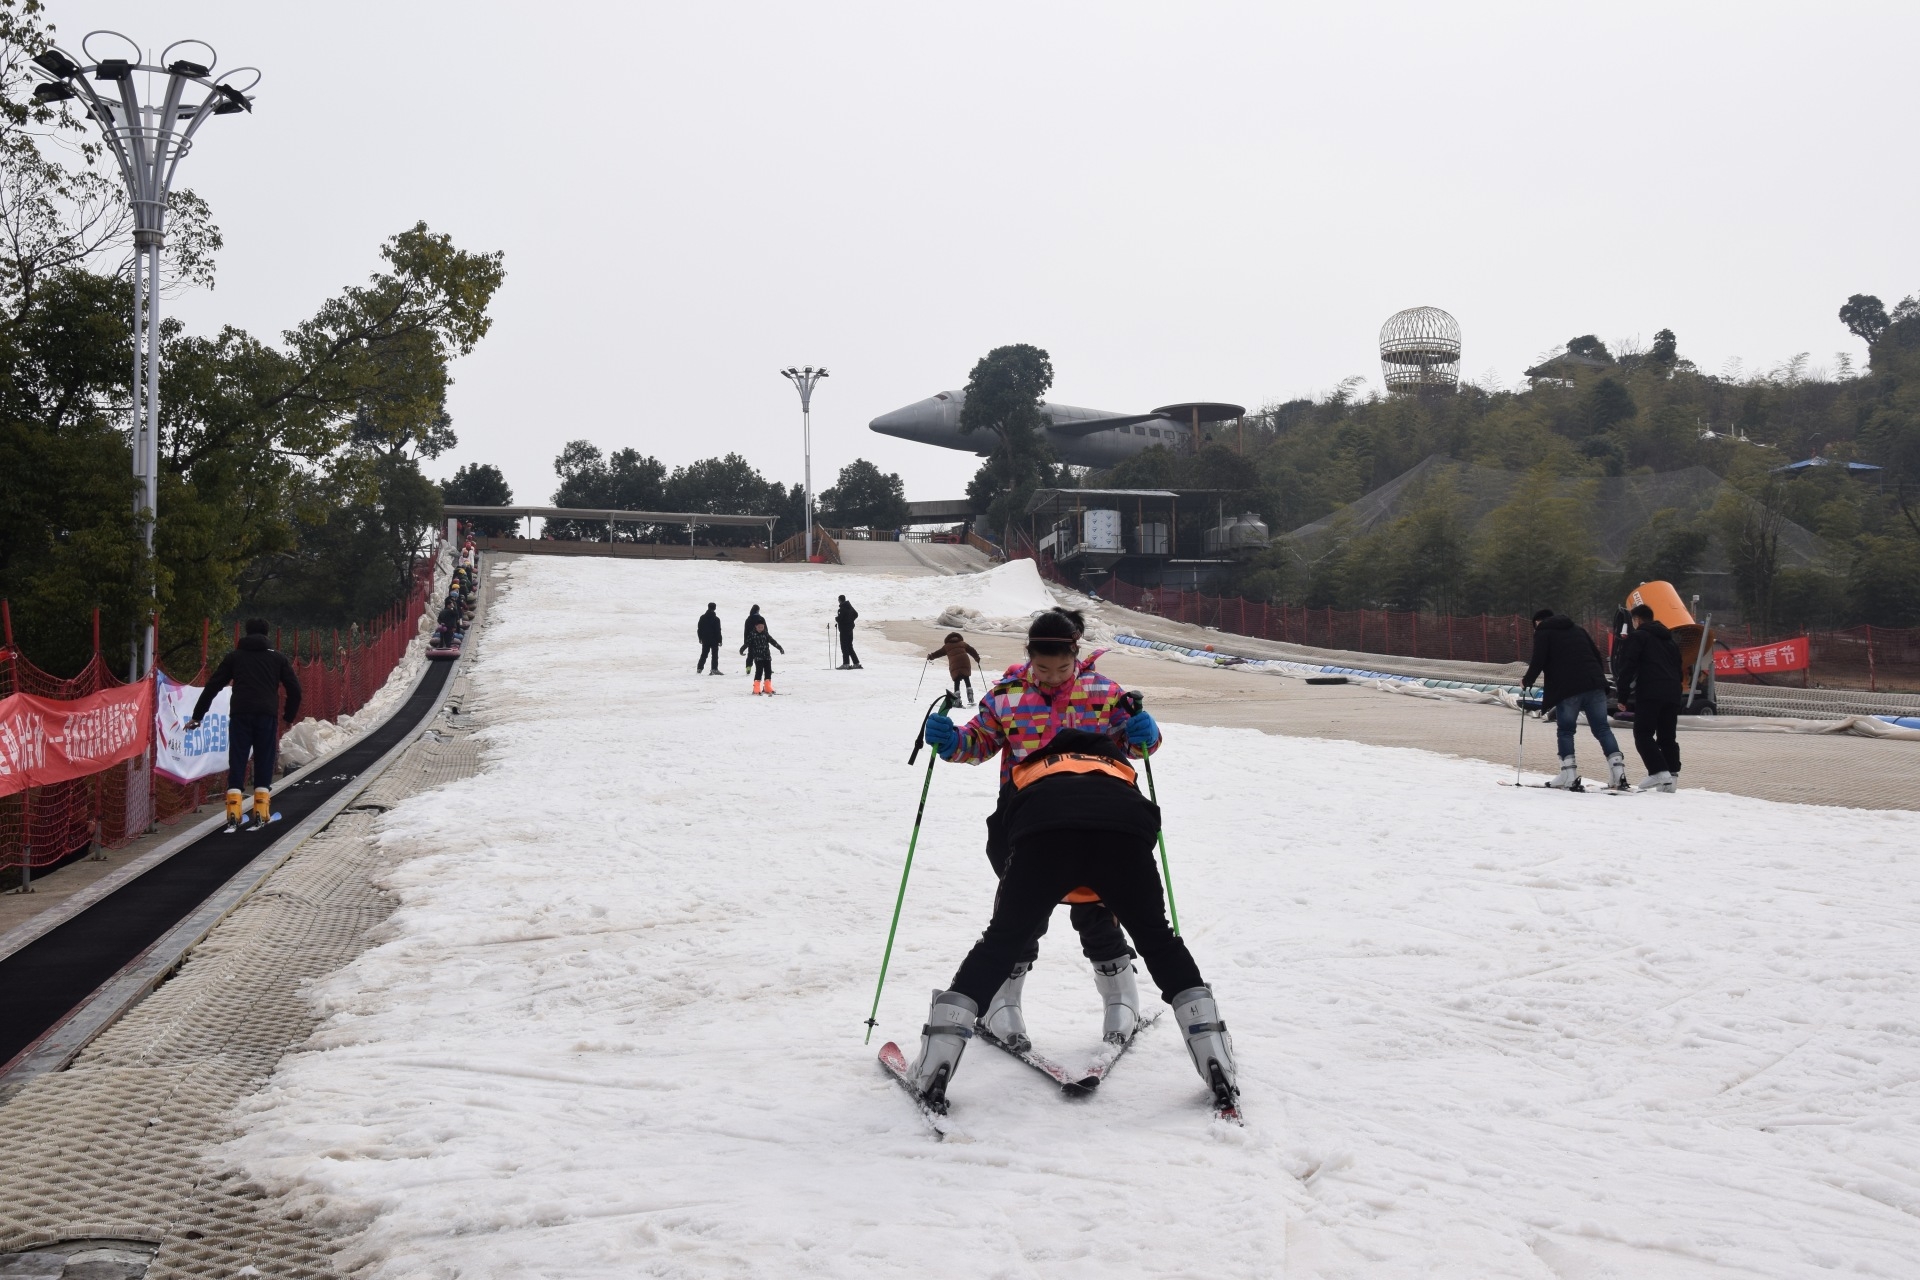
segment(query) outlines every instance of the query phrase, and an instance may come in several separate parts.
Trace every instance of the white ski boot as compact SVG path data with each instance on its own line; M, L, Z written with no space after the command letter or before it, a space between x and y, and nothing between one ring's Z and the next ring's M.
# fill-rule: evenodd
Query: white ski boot
M1233 1106L1238 1094L1237 1077L1225 1024L1219 1018L1216 1004L1209 987L1198 986L1179 993L1172 1001L1173 1010L1196 1070L1213 1092L1216 1106L1224 1108Z
M1556 778L1550 781L1547 785L1555 789L1572 790L1576 791L1584 789L1575 758L1571 756L1560 759L1560 771Z
M927 1022L923 1027L920 1055L908 1069L908 1084L932 1111L943 1114L947 1110L946 1090L963 1054L979 1012L972 998L953 991L935 991Z
M1639 790L1672 793L1677 790L1677 779L1669 772L1663 770L1648 777L1641 786Z
M1609 773L1609 789L1615 791L1625 791L1630 789L1627 779L1627 771L1623 753L1615 752L1607 758Z
M1139 996L1131 955L1123 955L1115 959L1093 965L1095 983L1105 1002L1103 1038L1107 1043L1122 1044L1131 1038L1140 1023Z
M1015 966L1007 980L999 988L991 1000L987 1012L980 1020L981 1027L994 1038L1015 1051L1023 1052L1031 1048L1030 1038L1023 1014L1022 1001L1024 981L1031 969L1030 962L1021 962Z

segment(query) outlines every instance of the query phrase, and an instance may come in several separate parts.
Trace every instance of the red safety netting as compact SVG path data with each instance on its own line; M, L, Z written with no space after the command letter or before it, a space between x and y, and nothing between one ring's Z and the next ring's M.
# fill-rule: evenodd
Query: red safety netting
M44 867L63 860L92 843L113 847L128 843L157 826L173 823L225 791L225 777L215 776L184 785L152 773L151 751L140 757L73 781L32 788L0 798L0 870ZM359 710L387 680L420 630L431 601L435 560L430 557L417 570L407 599L366 623L345 629L298 629L277 634L276 644L292 661L303 690L302 717L331 721ZM19 691L47 698L74 699L126 683L117 678L97 651L87 666L80 674L63 680L38 669L13 645L8 617L5 646L0 648L0 698ZM179 683L200 685L208 673L204 644L200 669Z
M1445 615L1377 610L1341 610L1259 602L1168 588L1140 588L1114 576L1099 585L1099 595L1124 607L1179 622L1217 628L1221 631L1309 647L1442 660L1500 663L1526 662L1531 655L1532 626L1525 615ZM1862 626L1843 630L1808 633L1811 646L1810 682L1826 686L1886 690L1920 690L1920 630ZM1765 644L1786 636L1756 635L1751 627L1716 628L1716 634L1729 645ZM1041 575L1062 585L1079 588L1044 555L1035 559ZM1609 621L1591 618L1584 623L1604 650L1608 644Z

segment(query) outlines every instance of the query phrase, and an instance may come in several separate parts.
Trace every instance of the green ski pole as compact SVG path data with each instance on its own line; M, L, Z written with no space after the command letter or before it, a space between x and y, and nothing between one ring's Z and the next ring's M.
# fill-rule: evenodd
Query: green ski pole
M864 1043L870 1043L871 1035L877 1023L877 1009L890 961L890 957L903 904L934 766L940 755L934 751L930 753L909 846L884 953L882 966L870 1015L866 1021L867 1033ZM939 714L945 714L954 704L952 693L943 693L937 701ZM909 765L913 763L923 742L924 732L917 739L909 758ZM929 715L934 713L930 704Z
M1163 827L1157 834L1158 845L1167 897L1170 920L1174 934L1178 937L1180 930ZM1143 748L1140 757L1144 766L1149 788L1149 795L1157 807L1157 792L1155 787L1150 755ZM1122 701L1131 714L1139 714L1143 709L1143 697L1137 691L1124 694Z

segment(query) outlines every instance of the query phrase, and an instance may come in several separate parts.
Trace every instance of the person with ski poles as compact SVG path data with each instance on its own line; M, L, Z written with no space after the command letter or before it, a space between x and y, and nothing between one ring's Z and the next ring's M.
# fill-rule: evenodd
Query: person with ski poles
M784 655L784 648L768 631L763 620L757 617L747 640L740 648L740 652L747 655L754 674L753 694L774 694L770 649L779 649Z
M986 855L997 878L1002 878L1013 852L1007 829L1008 808L1017 791L1012 771L1017 763L1062 729L1086 729L1117 734L1127 718L1116 702L1123 691L1093 666L1102 651L1080 659L1077 646L1085 625L1075 612L1057 608L1036 616L1029 625L1028 662L1009 667L1003 678L981 697L976 717L961 731L944 715L930 721L931 730L944 738L951 729L955 752L942 758L974 764L1001 755L1000 786L995 810L987 817ZM1104 1006L1102 1038L1120 1044L1131 1037L1138 1025L1140 1004L1134 968L1135 953L1113 912L1092 893L1075 886L1065 899ZM1043 916L1017 955L1005 982L993 993L980 1023L985 1032L1017 1052L1031 1047L1022 1004L1024 985L1050 921Z
M758 604L752 604L743 625L743 646L751 641L756 623L764 622ZM750 672L752 668L752 661L750 657L747 661L745 669Z
M711 658L711 675L720 676L720 647L722 636L722 624L717 615L717 603L710 602L705 613L701 615L697 623L697 637L701 645L701 654L696 666L696 674L701 674Z
M835 618L842 658L841 669L863 669L853 646L853 630L859 613L842 593L838 598L838 607Z
M286 689L285 722L296 723L302 698L301 684L288 659L268 644L269 623L256 617L245 622L245 633L236 648L228 652L207 682L185 727L196 730L221 689L233 684L228 723L229 771L224 832L263 829L271 820L270 794L277 747L280 689ZM243 791L250 757L252 762L253 811L243 824Z
M974 705L973 687L971 678L973 661L983 661L978 651L958 632L949 632L945 638L941 647L926 656L929 662L943 657L947 662L954 698L960 699L963 682L965 686L965 701L963 705L970 707Z
M1171 930L1153 849L1160 825L1158 808L1139 792L1129 757L1157 752L1162 734L1148 712L1129 712L1119 685L1079 661L1073 621L1051 610L1029 624L1027 664L1020 677L1002 681L982 702L975 720L960 730L944 715L928 716L923 737L945 760L977 763L1000 753L1014 793L1004 806L1004 829L1010 850L989 924L948 985L933 997L918 1057L907 1070L907 1083L930 1108L944 1110L947 1090L984 1006L1005 983L1061 898L1076 889L1090 892L1125 925L1163 998L1174 1007L1191 1059L1221 1110L1231 1109L1238 1092L1236 1068L1214 998L1183 940Z
M1641 790L1675 792L1681 766L1676 727L1683 700L1684 674L1681 650L1668 628L1656 620L1653 608L1643 603L1631 609L1634 630L1622 640L1613 658L1618 701L1623 712L1632 706L1634 743L1648 773Z
M1625 761L1608 721L1609 704L1604 666L1598 647L1589 634L1567 617L1544 608L1533 615L1534 639L1531 659L1522 680L1523 691L1530 689L1536 678L1544 677L1542 712L1553 711L1556 717L1559 775L1547 784L1559 790L1583 790L1575 756L1575 733L1582 714L1607 758L1610 790L1626 789Z

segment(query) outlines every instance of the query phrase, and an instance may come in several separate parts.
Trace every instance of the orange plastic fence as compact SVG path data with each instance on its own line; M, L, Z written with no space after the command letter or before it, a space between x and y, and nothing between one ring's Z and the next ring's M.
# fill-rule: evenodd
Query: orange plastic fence
M173 823L225 790L225 777L218 776L183 785L153 774L149 754L83 778L0 797L0 870L43 867L65 860L94 842L112 848L132 841L156 826ZM398 665L431 602L434 562L431 558L418 569L407 599L365 624L345 630L300 629L277 634L276 644L292 661L303 690L302 717L331 721L361 709ZM72 699L122 684L99 653L97 617L95 627L96 654L78 675L64 680L36 668L12 642L10 617L0 655L0 698L19 691L49 698ZM201 668L184 684L200 684L207 675L204 647Z

